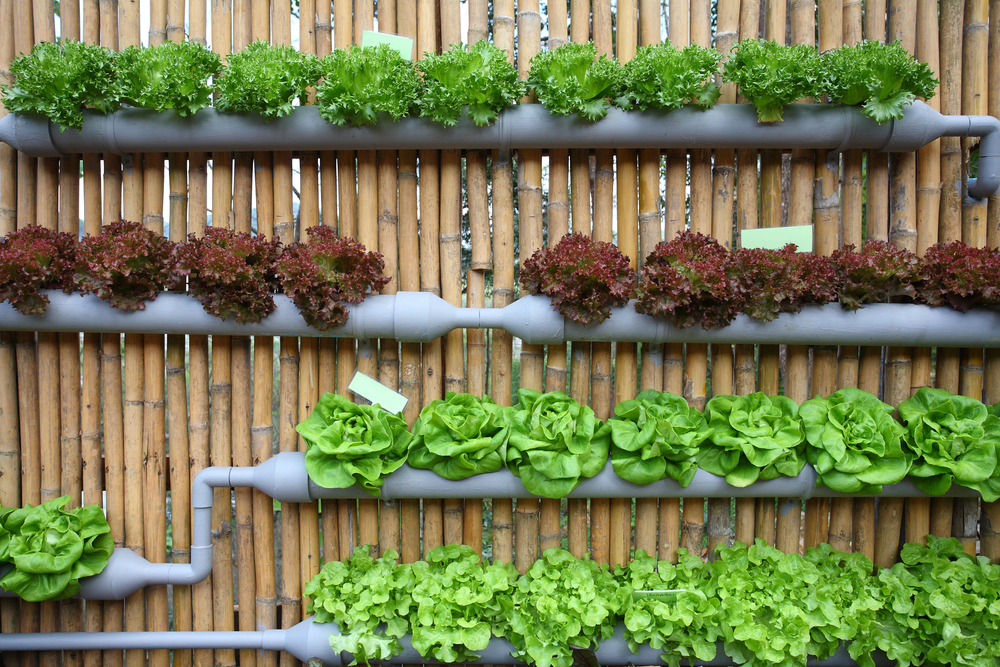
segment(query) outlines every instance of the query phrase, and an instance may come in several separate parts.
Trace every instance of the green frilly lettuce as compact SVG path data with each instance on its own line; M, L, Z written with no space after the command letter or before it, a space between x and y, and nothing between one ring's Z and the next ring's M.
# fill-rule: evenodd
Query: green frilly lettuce
M305 466L310 478L318 485L328 488L347 488L357 484L377 497L380 493L379 489L385 477L404 464L412 437L403 419L384 410L378 405L356 405L338 394L326 393L320 399L308 418L296 426L296 431L306 440L308 447L305 458Z
M804 402L799 409L807 440L806 457L818 474L818 482L840 492L873 494L880 493L882 484L893 484L902 481L910 467L912 456L902 448L901 439L907 430L891 417L893 408L867 392L854 388L843 388L825 398L817 398Z
M411 431L413 435L408 462L412 467L432 470L442 477L452 480L461 480L477 474L498 471L503 465L507 427L504 416L505 409L492 402L487 395L481 399L466 393L458 394L449 391L444 400L436 399L423 408Z
M689 407L685 399L669 393L648 390L639 394L635 399L623 401L615 406L615 417L608 421L611 431L611 459L616 475L637 484L646 485L669 476L685 488L690 484L697 470L696 457L699 446L712 434L704 417L697 409Z

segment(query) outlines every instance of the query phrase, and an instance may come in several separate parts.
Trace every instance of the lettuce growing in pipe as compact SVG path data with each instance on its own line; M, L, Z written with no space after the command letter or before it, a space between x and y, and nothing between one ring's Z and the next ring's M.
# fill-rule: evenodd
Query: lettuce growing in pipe
M240 113L255 112L269 120L292 114L294 100L307 98L308 87L315 84L320 75L319 62L314 55L299 51L288 45L272 45L263 41L255 41L239 52L229 55L225 67L215 83L219 93L215 105L218 111Z
M800 473L806 461L804 449L805 437L797 406L793 400L783 396L767 396L760 391L746 396L719 395L710 399L706 407L709 427L712 431L710 438L699 450L697 457L698 466L710 473L724 477L732 486L745 487L759 479L768 480L781 476L795 476Z
M764 123L781 121L784 107L802 98L817 98L823 93L823 77L819 55L814 46L803 44L784 46L772 40L743 39L734 46L731 55L724 68L723 81L736 83L740 91L757 109L759 122Z
M408 114L417 101L419 82L416 67L386 43L374 47L351 46L347 49L335 49L319 62L324 81L317 88L317 104L321 117L328 122L339 126L375 124L381 113L396 121Z
M403 649L398 639L410 632L410 616L413 605L411 594L414 584L412 566L408 564L397 564L398 554L389 548L378 560L371 557L368 545L356 547L348 561L328 561L321 570L304 588L303 592L309 599L307 612L315 615L315 621L321 623L337 623L340 633L330 633L330 645L337 652L347 651L355 657L352 665L362 662L367 665L372 660L388 660L401 653Z
M686 400L670 393L646 389L634 399L624 401L615 405L615 417L606 422L611 430L612 445L610 452L613 468L618 476L637 484L646 485L669 476L685 488L690 484L697 470L696 458L699 447L712 433L703 414L696 409L689 407Z
M305 457L305 466L310 478L318 485L329 488L347 488L357 485L377 497L384 478L404 464L412 437L403 419L384 410L378 405L358 405L337 394L325 393L319 400L308 418L296 426L296 430L305 440L308 447Z
M28 601L58 600L71 597L80 591L79 578L99 574L106 566L114 547L109 525L100 506L94 505L66 510L66 506L71 500L70 496L64 496L37 506L27 505L21 509L9 508L0 509L0 561L11 562L15 566L0 581L0 586Z
M713 661L717 654L716 642L722 640L723 634L718 617L721 612L721 600L716 596L713 572L698 556L681 547L677 552L677 564L653 558L640 549L622 573L625 585L636 591L676 590L667 600L653 596L634 599L624 612L625 637L631 651L637 652L641 644L664 650L660 657L671 667L679 667L680 660L686 659L690 665L695 660Z
M985 501L990 502L1000 499L1000 476L996 475L997 461L997 447L1000 442L1000 418L990 413L985 405L974 399L949 393L945 390L925 387L898 406L899 418L907 424L908 434L904 441L915 457L909 473L917 487L933 496L947 492L953 482L980 491Z
M74 290L74 275L77 252L77 241L74 236L35 225L31 225L10 233L0 245L0 300L7 301L20 313L26 315L40 315L45 313L50 302L49 297L39 291L43 289L61 289L68 294Z
M504 450L508 429L504 414L507 409L497 405L487 396L480 398L464 393L458 394L448 391L444 400L436 399L423 408L411 431L413 438L407 463L416 468L432 470L442 477L452 480L461 480L477 474L498 471L504 464Z
M202 109L211 106L213 89L208 80L219 75L222 67L220 56L198 42L185 41L180 43L168 42L150 47L129 46L117 55L116 64L119 72L122 100L133 106L160 111L173 110L181 117L189 116Z
M717 50L692 44L680 49L668 42L661 44L652 44L641 46L632 60L625 64L623 73L625 93L616 100L616 104L624 109L657 110L673 110L691 102L704 109L712 107L720 96L720 89L715 79L722 56Z
M512 564L496 562L487 566L469 545L444 545L431 550L424 560L412 564L414 583L412 592L413 610L410 616L413 646L424 658L440 663L465 663L480 658L475 652L485 650L493 634L498 634L502 625L500 621L512 606L511 597L519 574Z
M556 499L564 497L578 485L581 479L592 477L605 467L608 456L611 428L597 419L590 407L581 405L564 393L556 391L543 394L537 391L523 388L518 390L519 404L507 413L510 429L505 457L507 466L529 492L537 496Z
M876 494L881 492L883 484L893 484L901 481L909 470L912 458L908 451L904 453L901 441L907 430L892 418L893 408L867 392L854 388L843 388L825 398L816 398L805 402L798 408L807 439L806 458L818 473L818 482L838 491L852 493Z
M622 94L624 81L622 68L618 61L608 58L603 54L597 58L595 45L591 42L581 44L571 42L562 45L555 49L543 51L532 58L527 85L534 90L540 103L551 113L557 115L575 114L590 121L597 121L606 116L612 101Z

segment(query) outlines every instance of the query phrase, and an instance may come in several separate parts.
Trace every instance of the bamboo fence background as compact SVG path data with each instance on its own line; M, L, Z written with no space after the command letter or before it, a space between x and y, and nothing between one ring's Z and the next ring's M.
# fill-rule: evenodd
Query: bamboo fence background
M179 240L212 224L294 241L321 223L382 252L392 281L384 290L429 290L455 304L502 307L516 298L515 262L571 230L615 243L635 262L686 226L733 246L742 229L815 223L817 253L878 238L921 253L938 240L1000 246L1000 197L977 203L964 197L969 141L946 137L913 154L806 151L561 151L488 154L482 151L160 154L34 159L0 144L0 235L34 223L74 233L97 234L103 223L125 217ZM700 409L713 393L782 392L798 401L848 386L861 387L896 405L922 386L938 386L992 403L1000 401L1000 351L890 348L595 344L518 347L504 332L467 331L427 344L319 339L93 334L0 334L0 506L35 504L66 493L85 503L105 503L115 540L155 562L190 558L190 479L207 465L253 465L280 451L305 448L293 429L324 391L341 392L357 368L411 397L405 416L411 425L422 406L450 390L489 395L508 405L514 386L565 391L607 419L615 403L650 388L678 393ZM545 548L561 545L602 562L624 563L638 547L672 560L680 547L707 553L717 544L761 538L788 552L826 541L891 565L902 541L922 541L927 533L960 537L968 550L1000 561L1000 507L975 501L838 499L794 500L587 500L342 501L274 506L270 498L251 490L216 490L213 576L197 586L150 587L122 602L0 603L1 631L255 629L292 626L305 615L304 585L327 559L345 559L357 545L396 550L409 563L441 543L464 542L525 570ZM946 114L1000 112L1000 0L558 0L392 0L304 1L278 0L61 0L58 34L116 48L188 39L208 44L222 56L260 38L321 55L359 41L362 31L373 27L414 37L418 54L489 37L526 76L531 55L569 41L595 40L598 51L628 61L640 45L660 42L713 44L725 53L741 38L764 37L828 49L866 39L899 40L937 72L942 84L931 104ZM57 34L51 0L0 0L0 73L7 79L12 58ZM151 665L292 665L289 655L204 650L149 653ZM147 657L141 651L5 655L6 665L139 666ZM744 101L729 84L721 102Z

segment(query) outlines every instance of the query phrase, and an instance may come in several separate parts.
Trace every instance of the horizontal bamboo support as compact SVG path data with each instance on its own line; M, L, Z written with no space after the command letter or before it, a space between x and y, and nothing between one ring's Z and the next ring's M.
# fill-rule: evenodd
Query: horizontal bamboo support
M290 299L279 294L274 297L277 309L260 323L242 325L206 313L199 302L186 294L162 293L141 311L128 313L112 308L95 296L45 291L52 304L43 316L23 316L7 303L0 304L0 331L42 331L195 334L209 335L326 336L357 338L392 338L406 342L430 342L457 328L492 328L505 330L530 344L557 344L567 341L611 341L657 343L693 343L955 347L1000 347L1000 311L989 308L974 309L964 314L949 308L909 304L871 304L857 311L844 310L837 304L806 306L799 314L785 313L772 322L762 322L740 314L729 326L705 330L700 327L675 328L664 319L638 314L632 305L611 309L611 316L602 323L584 326L565 319L551 307L548 296L526 296L503 308L458 308L428 292L398 292L393 295L371 295L361 304L344 304L349 314L347 324L322 333L308 326Z
M942 136L982 136L977 179L970 180L969 195L981 199L1000 189L1000 121L989 116L945 116L918 100L904 109L904 119L880 125L863 115L859 107L817 104L788 105L779 123L760 123L752 105L720 104L706 111L690 106L668 112L610 110L605 118L594 123L575 116L555 116L538 104L519 105L501 112L496 123L480 128L465 116L451 129L425 119L412 117L360 127L338 127L324 122L315 106L298 106L290 116L268 121L256 114L227 114L208 108L186 118L174 113L128 108L106 115L86 111L82 130L61 130L43 117L11 114L0 120L0 140L31 156L54 157L78 153L216 152L231 151L480 149L641 149L697 148L824 149L840 152L850 148L909 153Z

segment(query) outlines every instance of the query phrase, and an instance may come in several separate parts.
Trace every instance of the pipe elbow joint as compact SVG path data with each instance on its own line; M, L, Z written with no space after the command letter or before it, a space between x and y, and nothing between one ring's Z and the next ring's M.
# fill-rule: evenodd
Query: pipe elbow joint
M970 179L968 185L968 193L970 197L977 199L984 199L996 193L1000 188L1000 120L992 116L970 116L970 136L980 136L979 157L977 167L977 178Z

